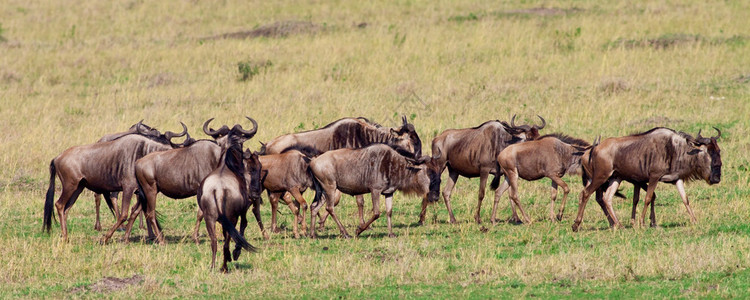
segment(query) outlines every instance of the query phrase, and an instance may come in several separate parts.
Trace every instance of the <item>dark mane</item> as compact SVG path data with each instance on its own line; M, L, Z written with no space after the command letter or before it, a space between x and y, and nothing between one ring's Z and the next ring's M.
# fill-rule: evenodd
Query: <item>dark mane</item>
M226 151L225 157L224 161L226 166L236 177L240 184L240 191L243 198L247 200L247 194L245 177L244 175L246 171L244 162L243 157L243 153L242 148L240 144L232 144Z
M649 134L657 130L662 129L666 129L670 131L675 132L674 130L669 128L663 127L656 127L644 132L630 134L630 136L641 136Z
M573 137L560 133L553 133L542 136L538 139L548 138L546 137L555 138L556 138L561 141L568 144L573 145L575 145L583 147L587 147L591 146L589 143L584 140Z
M109 141L112 141L120 139L126 136L132 135L136 135L144 137L156 142L167 145L174 146L176 145L170 142L172 141L167 140L162 133L158 136L143 135L143 134L137 132L135 133L131 133L120 136L117 137Z
M478 129L487 124L493 122L497 122L504 126L505 127L510 127L507 123L499 121L500 120L489 120L475 127L472 127L472 129Z
M279 153L284 153L290 151L298 151L308 157L315 157L321 154L322 154L322 152L310 146L297 144L286 148L282 151Z

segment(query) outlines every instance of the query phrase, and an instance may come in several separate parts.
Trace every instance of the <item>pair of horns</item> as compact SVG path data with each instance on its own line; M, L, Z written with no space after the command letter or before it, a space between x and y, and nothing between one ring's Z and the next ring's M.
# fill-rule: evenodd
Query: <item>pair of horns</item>
M215 138L220 135L225 135L230 131L228 127L224 124L219 130L214 130L208 127L209 123L215 118L209 118L203 125L203 130L206 134L211 136ZM257 122L253 119L246 116L247 119L251 121L253 125L253 129L249 130L244 130L241 125L237 124L232 128L232 131L238 132L244 136L250 138L256 134L258 126Z
M172 138L185 136L187 133L187 129L186 125L182 122L180 122L181 125L183 129L183 131L179 133L175 133L170 131L165 131L164 136L167 140L171 140ZM155 136L152 132L144 131L143 128L149 128L149 127L143 124L143 119L136 124L136 129L139 134L147 136Z
M718 135L716 136L712 136L711 139L719 139L721 136L721 132L718 128L714 127L713 128L717 131ZM697 139L699 140L705 138L701 136L701 131L700 129L697 135Z
M543 129L546 125L546 123L545 119L538 115L537 115L541 120L542 121L542 125L540 126L534 125L533 127L539 130ZM514 125L514 120L516 116L515 114L514 114L511 120L511 127L516 127L515 123Z

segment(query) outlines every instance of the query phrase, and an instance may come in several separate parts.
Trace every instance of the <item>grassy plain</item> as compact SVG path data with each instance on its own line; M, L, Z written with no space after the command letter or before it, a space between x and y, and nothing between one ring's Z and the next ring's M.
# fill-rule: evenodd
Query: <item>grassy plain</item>
M750 5L742 1L383 1L5 1L0 7L0 267L0 298L19 297L147 298L158 297L252 297L273 298L396 297L417 298L538 296L572 298L750 297L749 155L750 101ZM356 240L341 240L331 222L319 240L291 239L291 215L282 207L284 232L264 242L251 219L247 236L262 252L242 256L228 275L209 270L210 250L205 238L196 246L188 238L194 218L195 200L158 199L169 244L163 247L141 242L139 230L131 243L96 244L100 234L93 230L94 211L91 193L83 193L69 218L70 242L62 243L57 225L50 236L41 232L43 196L47 186L49 161L69 146L92 143L104 134L120 131L140 120L164 130L177 130L182 120L194 137L204 138L199 126L210 116L230 125L249 115L260 122L259 134L245 145L252 148L281 134L318 127L344 116L365 116L391 127L403 113L415 123L425 146L441 130L473 126L490 119L508 120L513 113L532 123L537 113L548 120L547 132L562 132L589 140L666 126L694 134L700 129L712 135L711 126L722 128L723 181L714 187L698 181L687 186L699 224L691 225L674 187L660 184L656 215L661 228L610 230L597 206L590 204L580 233L570 231L580 189L579 178L566 178L573 188L562 223L547 222L548 181L522 182L520 197L535 222L528 226L473 224L472 211L476 206L477 180L460 179L452 200L459 224L449 225L443 203L430 207L426 226L417 227L418 199L396 196L394 215L396 239L385 238L385 220ZM241 39L203 39L221 34L259 29L284 21L304 21L287 35ZM124 277L143 275L142 283L113 291L90 288L104 277ZM356 226L353 198L344 198L339 209L348 228ZM627 224L630 201L616 200L616 213ZM492 196L490 192L483 206L483 220L488 221ZM509 215L506 197L501 201L501 218ZM253 76L241 81L240 64ZM271 215L266 205L262 213L267 225ZM111 225L111 217L104 215L104 227Z

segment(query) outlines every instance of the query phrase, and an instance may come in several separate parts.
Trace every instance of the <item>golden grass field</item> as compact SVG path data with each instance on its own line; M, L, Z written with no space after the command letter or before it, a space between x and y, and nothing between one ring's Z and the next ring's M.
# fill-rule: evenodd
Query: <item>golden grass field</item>
M749 157L750 73L750 5L742 1L387 1L4 1L0 8L0 241L0 298L128 298L132 297L311 298L355 297L380 298L515 297L748 297L750 288ZM416 226L420 199L395 195L394 222L397 238L388 239L384 220L355 240L341 240L332 221L318 240L292 239L289 210L281 206L283 232L263 241L251 216L246 238L262 252L242 256L227 275L209 269L210 249L202 226L202 242L197 246L188 238L195 218L195 199L173 200L160 196L158 204L168 242L165 247L142 241L141 229L127 245L118 240L102 247L97 242L101 233L93 230L94 210L91 192L82 193L69 218L70 242L63 243L57 223L49 235L42 233L41 218L50 160L69 147L95 142L101 135L125 130L139 120L163 130L178 131L182 120L195 138L206 138L199 126L211 116L216 124L246 124L246 115L259 121L259 133L244 145L252 149L281 134L317 128L344 116L365 116L386 126L396 126L404 114L414 123L427 150L433 137L445 129L471 127L491 119L509 120L514 113L527 122L536 122L537 113L547 119L546 133L561 132L591 141L598 136L620 136L661 125L694 134L700 129L712 135L712 125L722 129L723 178L715 187L696 181L686 186L699 223L692 226L674 186L659 184L656 204L658 228L632 228L629 224L630 200L616 200L616 212L627 228L610 231L602 213L591 200L580 233L570 232L581 186L579 178L566 177L572 188L563 222L547 221L548 180L520 183L520 199L534 221L532 225L488 224L493 194L489 191L482 210L483 226L473 222L478 180L460 178L452 199L459 224L451 225L442 202L429 208L427 225ZM347 228L356 226L354 200L346 196L338 209ZM131 278L143 278L121 288L100 283L103 277ZM239 39L221 37L234 32L272 35ZM501 201L500 218L508 217L507 195ZM266 225L271 224L268 205L261 208ZM103 227L112 226L112 216L104 212ZM632 195L632 187L625 183L624 194ZM241 64L249 75L242 81Z

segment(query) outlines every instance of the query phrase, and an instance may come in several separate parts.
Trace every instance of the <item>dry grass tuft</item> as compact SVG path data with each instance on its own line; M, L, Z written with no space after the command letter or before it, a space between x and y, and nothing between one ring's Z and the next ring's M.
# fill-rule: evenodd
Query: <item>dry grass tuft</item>
M615 94L623 92L630 90L630 86L624 79L616 78L608 79L602 81L598 87L597 90L602 93L609 95Z
M71 289L69 293L78 293L82 292L87 291L98 293L103 293L116 291L127 287L141 284L144 280L144 277L141 275L133 275L132 277L128 278L106 277L93 284L86 286L82 286Z

